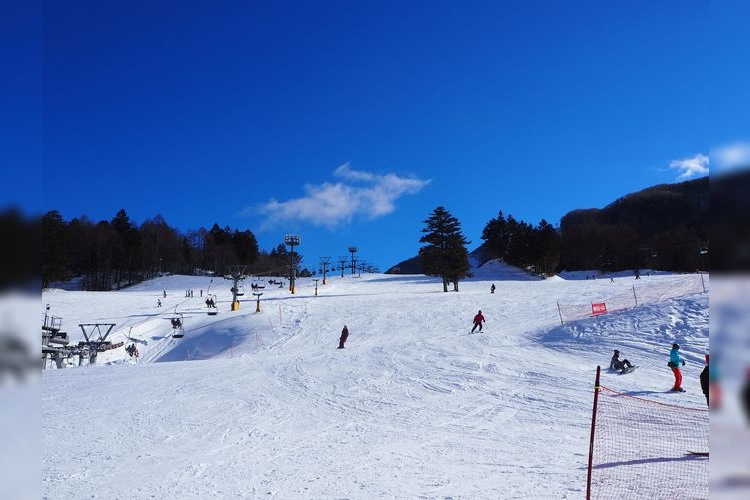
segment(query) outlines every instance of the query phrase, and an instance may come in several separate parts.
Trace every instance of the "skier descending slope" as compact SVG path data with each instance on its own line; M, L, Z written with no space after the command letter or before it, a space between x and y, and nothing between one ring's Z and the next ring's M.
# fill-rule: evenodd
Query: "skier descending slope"
M478 326L480 332L482 332L482 323L485 322L485 318L482 314L481 310L479 310L473 321L474 325L470 333L474 333Z
M349 333L348 329L346 325L344 325L344 326L341 333L338 349L345 349L344 345L348 337Z

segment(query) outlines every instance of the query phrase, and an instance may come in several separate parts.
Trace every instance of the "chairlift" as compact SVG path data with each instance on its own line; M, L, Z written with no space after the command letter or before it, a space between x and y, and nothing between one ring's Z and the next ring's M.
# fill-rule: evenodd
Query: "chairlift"
M216 295L212 294L209 294L206 299L206 305L208 309L207 314L211 316L217 315L218 311L216 305L218 301Z
M175 312L171 320L172 327L175 331L172 336L174 338L180 338L184 337L184 317L182 313Z

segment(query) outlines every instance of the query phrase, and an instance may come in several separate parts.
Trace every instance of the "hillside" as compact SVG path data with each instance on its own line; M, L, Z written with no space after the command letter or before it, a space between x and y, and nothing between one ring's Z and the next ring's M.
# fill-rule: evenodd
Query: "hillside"
M665 275L590 281L574 275L538 281L519 280L495 263L462 285L461 293L442 293L439 281L423 276L367 275L332 279L315 294L312 281L300 280L297 294L266 284L259 314L251 297L243 298L240 311L230 312L228 282L211 282L208 277L168 276L117 292L45 290L42 298L77 341L77 323L116 322L111 340L136 343L142 355L138 363L120 348L100 354L99 365L44 371L42 389L43 497L71 498L90 493L111 497L210 498L264 497L299 498L465 497L470 498L581 498L585 489L592 388L596 365L606 365L615 346L642 367L631 375L603 374L606 385L665 402L705 408L697 380L708 345L708 294L682 295L699 284L699 275ZM629 292L634 285L666 298L622 311L560 325L556 302L594 301ZM668 393L672 375L663 365L672 341L684 345L686 394ZM219 315L208 316L199 293L209 287L219 298ZM173 339L170 321L175 309L185 317L185 338ZM483 334L466 335L479 308L488 320ZM345 350L334 349L344 323L351 333ZM499 278L497 293L489 294L489 284Z

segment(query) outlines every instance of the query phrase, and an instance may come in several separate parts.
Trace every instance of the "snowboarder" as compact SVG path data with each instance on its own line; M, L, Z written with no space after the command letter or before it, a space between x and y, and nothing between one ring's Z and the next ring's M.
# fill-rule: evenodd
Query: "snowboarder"
M680 365L685 366L685 360L680 356L679 351L680 347L677 343L673 343L670 352L670 360L667 365L671 368L675 378L675 383L671 391L680 392L684 392L684 390L681 386L682 380L682 375L680 369Z
M163 291L163 296L165 299L167 295L166 291Z
M619 357L620 351L615 348L610 364L610 369L620 370L624 374L629 368L633 368L634 366L628 359L620 360Z
M702 371L700 375L700 382L702 390L706 398L707 404L710 409L709 394L709 354L706 354L705 357L706 361L706 365Z
M338 349L344 349L344 345L346 341L348 338L349 333L348 329L346 325L344 325L344 326L341 333Z
M491 293L494 294L496 289L496 287L494 283L491 286Z
M159 299L157 299L157 307L161 307L162 305L161 300Z
M478 326L480 332L482 332L483 325L481 324L486 321L485 320L484 316L482 314L481 310L479 310L473 321L474 325L470 333L474 333Z

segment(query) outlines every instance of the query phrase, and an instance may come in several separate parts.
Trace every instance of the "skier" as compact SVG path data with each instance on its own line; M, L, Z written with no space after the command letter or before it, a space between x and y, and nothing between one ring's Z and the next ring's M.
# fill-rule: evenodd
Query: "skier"
M344 345L348 337L349 333L348 329L346 325L344 325L344 326L341 333L338 349L344 349Z
M625 373L627 368L633 368L634 366L628 359L620 360L619 357L620 351L615 348L610 364L610 369L621 370L621 373Z
M496 289L496 287L494 283L491 286L491 293L494 294Z
M161 307L162 305L161 300L159 299L157 299L157 307Z
M700 375L700 382L702 390L706 398L707 404L710 409L709 394L709 354L706 354L705 357L706 361L706 365L702 371Z
M678 392L685 392L681 386L682 380L682 375L680 369L680 365L685 365L685 360L680 356L679 351L680 347L677 343L673 343L670 353L670 360L667 365L671 368L675 378L675 383L671 391Z
M167 295L166 291L163 291L163 296L165 299Z
M480 332L482 332L482 327L483 327L482 323L485 322L485 318L482 314L481 310L479 310L473 321L474 325L470 333L474 333L478 326Z

